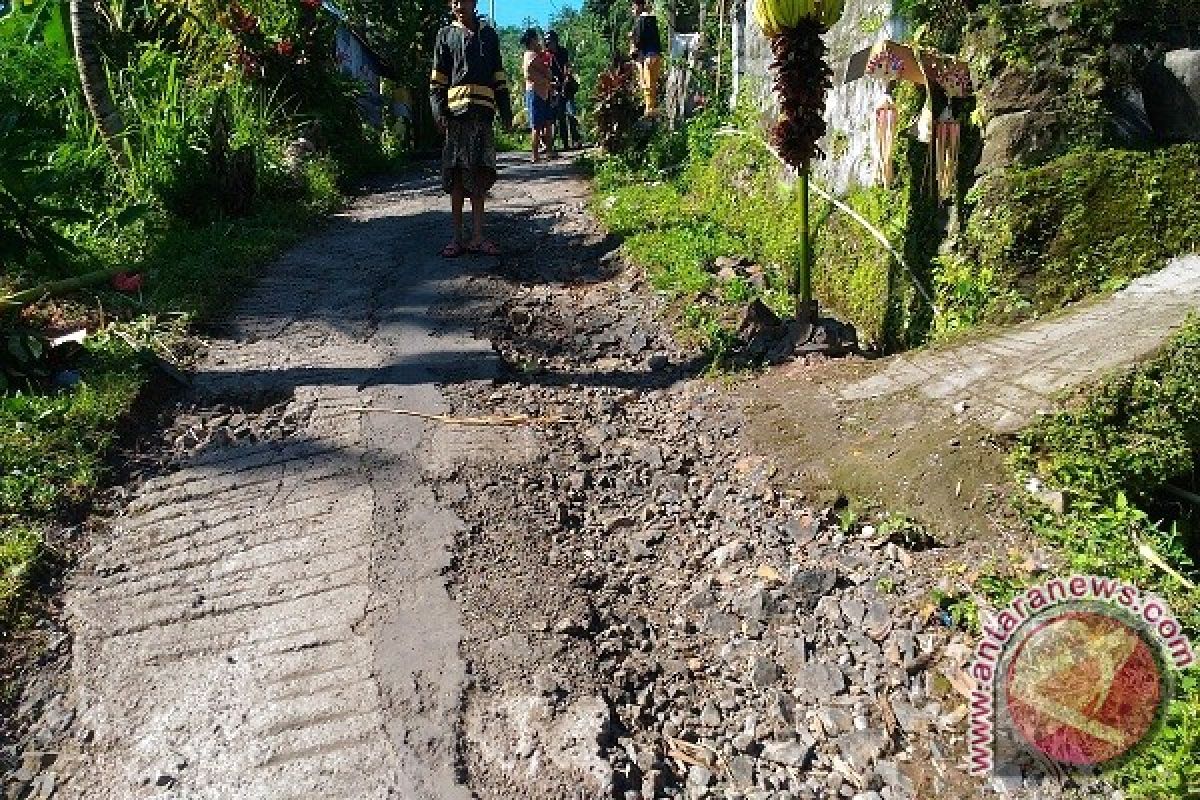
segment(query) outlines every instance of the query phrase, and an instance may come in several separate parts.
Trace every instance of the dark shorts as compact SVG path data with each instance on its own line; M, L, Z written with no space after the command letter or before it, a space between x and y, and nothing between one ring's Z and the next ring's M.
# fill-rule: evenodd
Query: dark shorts
M486 192L494 185L496 178L496 156L493 123L493 113L488 109L472 107L461 116L450 115L447 120L446 134L442 157L442 189L451 193L457 175L461 175L466 195L478 195Z
M548 100L541 98L534 90L527 90L525 99L528 118L531 130L543 127L554 119L553 113Z

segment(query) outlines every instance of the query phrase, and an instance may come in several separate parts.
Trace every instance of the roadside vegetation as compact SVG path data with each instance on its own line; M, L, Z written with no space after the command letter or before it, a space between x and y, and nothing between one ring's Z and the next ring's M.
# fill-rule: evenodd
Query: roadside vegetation
M121 425L149 380L165 380L187 356L183 344L193 323L218 311L254 279L255 271L341 203L345 189L367 174L392 169L403 162L412 138L385 107L380 125L369 124L361 84L340 72L334 50L339 17L313 0L129 4L117 0L104 6L91 44L106 78L97 89L122 123L115 134L89 111L65 21L66 3L21 3L0 21L0 644L37 619L42 594L69 558L55 532L82 519L105 476L106 458ZM373 15L372 43L388 56L395 81L413 83L422 98L428 57L410 36L448 13L443 2L412 3L401 11L358 1L346 12Z
M1154 359L1079 396L1063 412L1047 417L1022 435L1011 457L1016 477L1023 485L1035 480L1038 490L1064 492L1062 514L1029 500L1023 512L1036 531L1062 553L1071 571L1119 577L1167 600L1194 645L1200 640L1200 465L1200 320L1195 319ZM1159 735L1118 773L1133 797L1187 797L1200 783L1200 672L1192 669L1182 673L1177 700L1171 704Z

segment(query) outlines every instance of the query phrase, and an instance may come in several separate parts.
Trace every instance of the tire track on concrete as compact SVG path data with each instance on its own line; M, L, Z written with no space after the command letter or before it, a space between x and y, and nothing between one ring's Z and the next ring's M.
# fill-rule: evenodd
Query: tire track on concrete
M446 409L435 380L490 378L496 367L490 348L464 330L434 331L427 312L466 271L491 267L484 260L452 264L434 256L446 217L443 197L429 182L417 181L363 197L322 232L278 261L215 339L195 378L200 397L291 397L288 409L308 421L290 440L211 449L179 471L145 483L113 527L111 538L87 557L73 578L66 603L74 634L71 698L77 710L74 751L59 759L65 773L55 796L93 800L158 796L185 798L464 798L457 734L466 672L459 656L460 614L445 587L458 518L440 506L426 480L428 424L416 419L353 411L363 406L396 407L438 414ZM500 184L493 204L501 213L515 195ZM540 180L555 181L563 169L542 172Z

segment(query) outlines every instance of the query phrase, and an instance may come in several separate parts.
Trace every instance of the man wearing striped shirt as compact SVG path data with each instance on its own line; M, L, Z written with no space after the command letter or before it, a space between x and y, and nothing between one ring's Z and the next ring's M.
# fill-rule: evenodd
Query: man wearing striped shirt
M498 36L493 28L482 26L476 12L476 0L450 0L455 21L439 30L435 43L430 95L434 118L445 136L442 158L442 186L451 196L454 237L441 251L444 257L455 257L467 252L499 256L499 248L483 236L484 197L496 181L496 160L493 123L497 114L506 128L511 126L512 116L510 96L503 67ZM463 244L463 207L467 195L472 201L472 237Z

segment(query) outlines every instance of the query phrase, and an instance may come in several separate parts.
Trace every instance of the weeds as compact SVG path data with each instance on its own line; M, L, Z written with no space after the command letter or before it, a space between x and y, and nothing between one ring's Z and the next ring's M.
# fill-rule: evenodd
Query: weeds
M19 610L30 579L37 570L43 555L43 538L36 530L26 527L15 527L8 529L0 528L0 625L11 622Z
M1196 581L1200 544L1194 530L1194 516L1185 513L1168 520L1147 512L1157 506L1156 495L1167 483L1195 486L1200 458L1200 321L1193 320L1155 359L1123 376L1111 379L1061 413L1046 418L1022 436L1011 460L1021 482L1033 477L1047 485L1066 491L1070 501L1066 514L1057 515L1029 500L1023 511L1035 530L1063 553L1072 571L1118 577L1166 599L1194 643L1200 635L1200 590L1186 585L1145 557L1150 551L1183 577ZM1135 758L1122 766L1116 776L1129 797L1183 797L1199 776L1193 757L1200 749L1200 683L1194 670L1181 676L1177 697L1168 707L1166 721L1159 733Z

